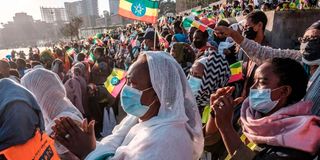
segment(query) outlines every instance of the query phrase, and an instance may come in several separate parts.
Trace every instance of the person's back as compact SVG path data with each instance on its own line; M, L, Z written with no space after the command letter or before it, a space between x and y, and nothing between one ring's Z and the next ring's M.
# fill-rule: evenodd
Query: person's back
M43 133L44 129L44 124L42 116L41 111L33 95L27 90L21 86L17 83L9 79L2 79L0 82L0 89L1 93L0 98L0 155L6 159L11 160L19 160L36 158L40 158L41 155L45 154L50 151L49 157L47 158L52 158L54 160L58 159L55 149L53 145L53 141L47 135ZM49 149L46 152L45 148Z

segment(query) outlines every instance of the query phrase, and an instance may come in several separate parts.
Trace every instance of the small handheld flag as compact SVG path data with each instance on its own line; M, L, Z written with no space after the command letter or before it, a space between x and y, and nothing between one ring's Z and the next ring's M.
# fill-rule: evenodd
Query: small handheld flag
M93 41L94 44L99 46L103 46L103 42L99 39L97 38L96 37Z
M209 27L200 22L195 20L194 17L184 17L183 21L183 25L186 29L187 26L191 26L195 27L203 32Z
M70 48L65 52L70 56L75 56L76 54L76 50L75 52L74 48Z
M228 83L232 83L243 79L242 74L242 61L239 61L235 63L230 65L231 75L231 76Z
M108 77L105 83L104 84L105 87L108 91L113 97L117 97L121 91L126 82L126 73L125 71L120 69L114 68L112 72Z

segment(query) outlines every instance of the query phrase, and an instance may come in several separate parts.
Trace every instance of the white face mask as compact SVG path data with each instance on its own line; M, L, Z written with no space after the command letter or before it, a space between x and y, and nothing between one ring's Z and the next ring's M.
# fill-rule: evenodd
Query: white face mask
M197 93L200 89L202 80L193 76L190 76L188 80L189 85L191 88L193 95L196 95Z
M273 110L276 106L278 104L279 100L275 101L272 101L271 96L271 89L250 89L249 100L249 104L251 108L259 112L266 114Z

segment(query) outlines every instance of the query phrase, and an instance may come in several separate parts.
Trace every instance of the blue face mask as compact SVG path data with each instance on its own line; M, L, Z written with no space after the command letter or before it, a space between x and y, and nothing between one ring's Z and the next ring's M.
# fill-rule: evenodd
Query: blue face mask
M271 89L250 89L249 100L250 107L255 110L262 113L266 114L273 110L276 106L278 104L279 100L275 101L272 101L271 96Z
M200 89L202 80L193 76L190 76L188 80L189 85L191 88L193 95L196 95L197 93Z
M143 46L144 51L148 51L149 49L150 48L146 45Z
M149 107L141 104L141 99L143 92L148 90L152 88L152 87L149 88L142 91L140 91L136 89L129 86L125 85L121 93L121 99L120 97L121 103L121 105L126 113L133 115L137 117L141 117L148 111ZM153 104L152 102L151 106Z

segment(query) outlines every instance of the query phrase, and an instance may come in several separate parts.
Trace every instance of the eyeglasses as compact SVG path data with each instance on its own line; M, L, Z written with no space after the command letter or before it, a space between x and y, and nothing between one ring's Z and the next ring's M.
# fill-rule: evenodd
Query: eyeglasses
M310 37L299 37L298 39L300 43L305 43L311 41L320 41L320 36L314 36Z

